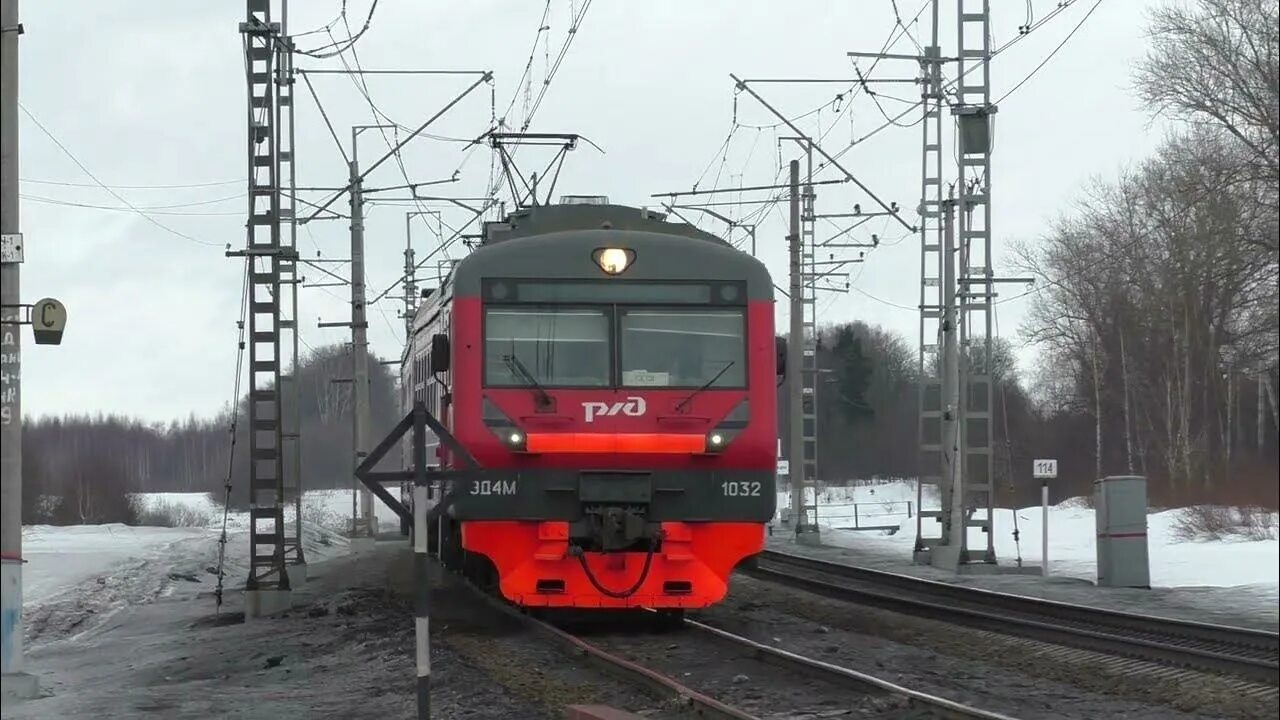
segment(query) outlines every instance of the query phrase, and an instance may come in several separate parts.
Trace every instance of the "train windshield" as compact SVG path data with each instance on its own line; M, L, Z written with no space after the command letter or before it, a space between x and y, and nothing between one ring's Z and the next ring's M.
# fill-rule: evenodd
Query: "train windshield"
M625 387L700 387L710 382L709 388L745 388L746 369L744 328L745 320L742 310L672 309L619 309L621 380Z
M489 308L485 314L485 382L491 386L604 387L610 385L610 322L606 309L542 308Z

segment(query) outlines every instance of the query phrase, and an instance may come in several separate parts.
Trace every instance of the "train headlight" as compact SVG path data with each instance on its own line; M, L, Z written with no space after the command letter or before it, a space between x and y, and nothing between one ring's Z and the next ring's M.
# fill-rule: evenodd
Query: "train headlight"
M517 450L522 450L525 446L526 436L521 432L517 430L511 430L506 435L504 439L507 445L511 448Z
M719 452L726 444L728 439L725 434L717 431L713 431L706 436L706 452Z
M632 250L620 248L598 248L593 253L593 258L597 265L606 273L612 275L618 275L625 271L634 261L635 254Z

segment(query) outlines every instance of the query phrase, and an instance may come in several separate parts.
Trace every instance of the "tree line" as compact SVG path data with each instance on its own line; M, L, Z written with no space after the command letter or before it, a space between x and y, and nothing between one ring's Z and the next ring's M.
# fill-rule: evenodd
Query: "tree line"
M23 522L51 522L67 524L128 521L135 516L125 494L144 492L209 492L221 503L229 476L231 480L231 505L237 507L247 506L249 431L247 395L237 401L234 414L230 404L214 417L199 418L193 415L170 423L151 423L116 415L75 415L26 419L23 435ZM352 486L352 385L334 380L352 377L350 352L340 344L319 347L300 360L297 376L301 393L302 468L307 488L323 489ZM371 438L380 439L399 420L397 381L377 357L370 355ZM235 452L232 456L233 414L235 421ZM291 398L286 405L286 413L292 409Z
M1077 204L1059 217L1045 239L1017 248L1022 267L1036 275L1040 288L1022 337L1041 348L1040 396L1092 421L1094 474L1138 473L1158 477L1170 494L1190 498L1206 496L1274 504L1277 491L1275 393L1280 327L1280 174L1277 157L1280 150L1280 38L1276 3L1259 0L1200 0L1195 6L1171 5L1153 11L1149 24L1150 46L1134 77L1138 96L1154 116L1168 119L1173 127L1154 155L1112 179L1096 181Z
M1029 462L1037 456L1060 459L1059 495L1088 493L1093 479L1110 474L1147 475L1153 501L1168 504L1212 502L1276 506L1280 499L1276 389L1280 350L1280 33L1277 3L1265 0L1200 0L1156 8L1148 17L1149 46L1133 77L1137 96L1154 117L1168 120L1172 128L1154 155L1112 179L1095 181L1076 204L1062 212L1045 236L1016 243L1017 265L1037 278L1031 312L1015 339L1037 349L1038 364L1026 379L1015 373L1009 340L998 338L994 350L993 446L998 496L1017 503L1035 500ZM824 478L916 475L917 357L905 340L856 322L820 332L819 365L831 372L819 383L819 475Z

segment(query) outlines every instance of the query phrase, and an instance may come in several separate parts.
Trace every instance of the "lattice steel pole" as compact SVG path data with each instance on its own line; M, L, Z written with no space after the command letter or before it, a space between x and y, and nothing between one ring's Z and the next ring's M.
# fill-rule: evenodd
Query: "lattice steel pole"
M290 607L283 508L285 491L283 435L283 395L281 387L281 264L296 261L296 251L281 244L281 194L277 127L279 122L275 63L281 26L271 21L271 0L247 0L247 19L238 26L244 40L248 94L247 158L249 207L245 251L228 251L229 256L247 256L250 267L249 290L249 460L250 542L249 575L246 582L246 618L271 614Z
M276 44L277 55L275 88L278 119L275 130L277 134L276 175L282 182L287 179L287 190L280 192L280 220L288 224L288 233L282 236L282 244L293 251L294 258L282 258L280 265L282 289L287 298L288 317L281 319L282 342L288 342L291 363L287 373L282 371L280 378L283 401L282 445L284 452L285 501L293 504L294 522L291 533L285 538L286 562L295 569L290 578L295 584L306 579L306 564L302 534L302 499L303 493L302 470L301 399L299 351L298 287L301 281L296 258L297 238L295 146L294 141L295 119L293 93L295 85L292 38L288 36L288 0L281 0L281 36Z
M948 513L950 488L943 464L942 445L941 317L944 301L944 280L943 224L940 220L943 202L942 147L942 114L941 49L939 43L939 0L932 0L930 11L931 23L931 40L919 60L922 73L921 97L922 101L920 239L920 274L918 356L918 439L917 502L915 558L924 562L931 548L944 538L925 526L926 520L944 521ZM941 504L940 510L924 510L925 489L936 488Z
M960 526L960 563L995 563L994 536L994 481L992 443L992 386L995 376L992 353L993 305L995 286L991 252L991 120L997 109L991 104L990 70L990 0L981 0L981 12L968 11L973 0L957 0L957 93L951 110L957 121L956 149L959 202L958 243L959 262L957 272L961 353L961 384L959 421L961 472L960 500L952 504L964 508L963 517L950 519ZM980 527L986 535L985 548L979 553L970 552L967 529Z

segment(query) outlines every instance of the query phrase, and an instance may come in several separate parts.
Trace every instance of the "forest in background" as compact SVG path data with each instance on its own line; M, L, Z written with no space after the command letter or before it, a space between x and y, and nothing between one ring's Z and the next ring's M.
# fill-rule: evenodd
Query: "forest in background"
M1147 475L1153 505L1176 506L1208 502L1276 508L1280 503L1276 390L1280 347L1280 62L1276 3L1256 0L1201 0L1193 6L1167 5L1150 15L1148 51L1135 70L1134 88L1153 116L1169 121L1172 129L1156 154L1113 178L1095 180L1041 237L1015 244L1016 269L1036 277L1032 311L1018 334L995 341L993 422L998 503L1026 505L1039 498L1029 467L1036 456L1060 459L1055 500L1088 493L1095 477L1129 473ZM232 408L217 416L154 424L108 415L26 419L23 441L24 522L85 523L128 520L126 492L209 491L221 500L228 473ZM914 342L871 323L859 321L822 327L818 363L825 372L818 389L819 477L824 481L917 475L918 360ZM350 353L339 345L317 349L300 364L303 470L307 488L349 487L351 480L350 385L330 382L350 375ZM373 438L383 435L399 417L396 382L386 367L371 357ZM247 472L242 438L231 471L234 504L242 504ZM1025 342L1035 349L1038 361L1025 378L1016 369L1012 348ZM56 509L41 505L44 495L63 498Z
M246 395L239 402L234 465L230 466L233 411L229 406L212 419L190 416L178 422L149 424L115 415L26 418L23 436L23 522L50 522L60 524L125 522L137 516L125 493L150 492L209 492L222 503L230 470L232 507L247 506L248 430ZM352 384L332 380L352 377L352 355L342 344L319 347L300 360L297 376L301 391L302 468L306 487L313 489L349 488L352 483ZM374 355L369 358L372 437L381 438L400 418L396 377ZM49 496L62 498L58 504L42 499Z

